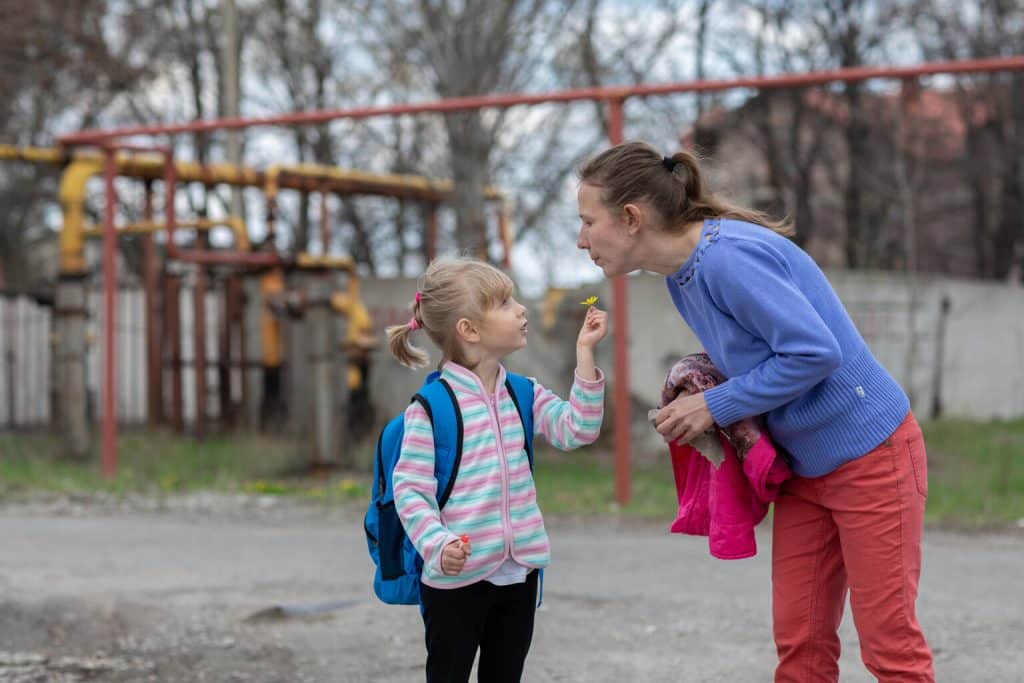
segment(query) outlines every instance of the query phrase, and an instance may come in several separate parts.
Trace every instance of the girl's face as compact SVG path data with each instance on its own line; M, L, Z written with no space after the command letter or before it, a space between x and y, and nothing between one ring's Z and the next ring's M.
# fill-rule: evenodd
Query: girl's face
M627 224L627 214L623 212L613 212L602 202L600 188L582 182L578 191L578 204L581 223L577 244L577 248L586 250L596 265L602 269L605 277L610 278L628 273L639 268L632 261L635 241Z
M499 359L526 346L528 326L526 313L527 309L513 297L509 297L486 312L478 327L480 350L486 354Z

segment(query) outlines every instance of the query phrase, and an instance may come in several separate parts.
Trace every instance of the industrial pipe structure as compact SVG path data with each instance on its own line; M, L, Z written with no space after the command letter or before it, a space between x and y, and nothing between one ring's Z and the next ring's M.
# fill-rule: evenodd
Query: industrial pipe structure
M195 295L195 349L203 349L206 324L203 302L206 285L205 265L215 264L282 267L286 265L322 272L337 270L348 272L348 290L331 295L328 306L349 320L341 347L358 356L376 342L369 313L359 297L359 280L352 259L301 253L287 263L274 252L251 253L246 227L241 218L178 220L153 220L152 182L160 179L170 189L179 181L212 186L222 184L263 188L273 208L280 188L321 194L321 242L326 247L329 217L327 199L330 194L369 194L427 203L434 210L454 193L453 183L409 175L375 174L309 164L270 167L266 172L225 164L202 164L174 161L166 147L104 144L102 151L0 146L0 160L64 166L59 190L64 219L59 237L61 280L79 282L87 270L84 247L86 238L104 238L104 270L109 274L116 265L109 263L107 219L102 228L87 223L86 201L88 181L102 173L105 177L107 202L116 197L108 177L112 166L115 176L141 179L145 184L144 220L114 228L114 238L130 234L143 235L142 275L145 293L147 368L147 413L152 420L163 412L162 340L170 337L172 376L171 415L174 425L182 426L180 322L174 305L166 317L162 336L156 322L159 316L155 233L166 231L167 258L192 263L198 268ZM116 466L116 426L106 416L117 417L112 393L105 389L116 381L116 360L104 346L104 366L112 369L104 374L103 470L110 475ZM211 229L219 225L230 227L235 238L232 250L183 249L173 236L175 228ZM225 282L227 318L220 346L230 352L231 327L241 287L230 277ZM201 433L205 399L205 354L197 351L194 364L196 373L197 431ZM505 247L509 244L504 196L494 187L486 188L486 200L500 203L499 234ZM116 311L115 294L105 288L104 309L111 323L104 338L110 337ZM168 300L177 301L181 278L168 275L165 285ZM65 356L79 358L76 367L64 375L73 377L84 365L84 347L79 344ZM363 380L358 368L350 363L346 383L352 390ZM84 297L81 305L58 307L60 312L75 315L84 324ZM84 419L78 428L72 430L71 441L81 444L87 442ZM60 337L68 337L73 326L65 326ZM229 382L223 381L221 401L226 406L223 390ZM173 208L173 193L164 205ZM82 386L76 393L84 397Z
M420 176L404 174L378 174L313 164L279 165L268 167L265 171L223 163L202 164L195 162L175 161L173 177L179 182L194 182L209 186L222 185L259 188L272 197L275 204L279 189L347 195L369 195L416 201L435 206L449 201L454 191L451 180L433 180ZM103 173L103 155L93 150L65 148L41 148L0 145L0 160L65 166L60 183L59 200L65 217L59 238L62 273L85 273L83 232L87 227L85 207L87 181ZM148 181L167 180L167 168L156 147L138 154L116 156L118 175ZM490 186L485 189L485 199L502 205L498 220L508 221L504 194L497 188ZM499 224L499 232L508 230Z
M507 94L464 97L420 103L301 112L281 115L217 119L180 123L132 126L103 130L87 130L59 138L63 145L95 145L111 140L134 136L170 135L221 130L238 130L260 126L285 126L321 124L336 120L432 113L438 114L483 109L581 101L602 101L608 108L608 138L613 145L623 139L623 104L628 98L658 96L690 92L713 92L743 88L764 90L883 79L911 79L927 75L1014 71L1024 70L1024 55L984 59L937 62L904 67L862 67L796 74L717 80L698 80L682 83L586 88L535 94ZM624 504L630 500L630 434L632 415L629 387L627 293L627 284L624 275L613 280L614 416L616 474L615 499ZM427 238L431 236L433 219L428 219Z
M178 227L184 229L192 229L200 231L210 231L218 227L226 227L230 229L234 238L233 249L248 252L251 248L245 220L238 216L227 216L223 218L214 219L204 218L178 221ZM127 224L118 228L117 235L147 235L166 231L168 226L163 222L147 220ZM83 231L83 236L87 238L103 237L103 228L96 226L88 226Z

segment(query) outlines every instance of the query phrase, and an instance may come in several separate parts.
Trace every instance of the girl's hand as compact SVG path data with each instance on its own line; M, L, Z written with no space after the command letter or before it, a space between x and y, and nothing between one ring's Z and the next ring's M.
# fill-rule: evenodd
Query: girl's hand
M443 574L450 576L458 575L462 570L465 564L466 560L471 554L471 548L469 543L461 540L456 540L446 545L442 551L441 562L441 567Z
M591 305L586 314L585 320L578 335L577 346L588 349L592 349L606 336L608 327L608 313Z
M657 431L662 435L667 443L678 441L688 443L713 426L714 420L707 406L703 392L696 394L679 396L668 405L658 411L653 420Z

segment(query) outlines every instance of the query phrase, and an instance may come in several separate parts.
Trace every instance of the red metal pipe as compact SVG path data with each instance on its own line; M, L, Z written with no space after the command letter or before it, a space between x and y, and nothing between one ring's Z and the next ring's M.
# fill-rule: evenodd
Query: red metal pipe
M632 407L629 377L628 344L629 331L628 308L628 283L625 275L619 275L612 280L612 307L614 390L614 421L613 425L615 458L615 498L620 505L627 505L631 498L631 445ZM608 137L612 146L623 141L623 99L612 99L607 101L608 111Z
M152 232L143 236L143 255L142 264L144 289L147 372L147 410L149 425L157 425L163 421L162 405L161 338L159 332L157 265L155 237ZM145 193L144 218L148 223L153 221L153 205L152 182L147 180L144 186Z
M207 287L206 266L198 264L196 270L196 276L193 293L194 314L193 319L193 365L195 381L195 420L194 431L197 438L205 437L206 427L207 381L206 370L206 315L205 302ZM200 233L197 237L201 244L205 242L205 235Z
M218 382L220 406L219 413L224 425L233 425L235 420L234 404L232 400L232 379L234 347L234 328L237 322L238 298L240 284L237 274L228 274L224 282L224 312L221 323L220 334L218 374Z
M160 153L164 158L164 180L166 196L165 215L165 222L167 233L166 251L169 258L202 266L207 265L283 265L283 260L277 253L266 253L233 252L205 249L184 250L178 247L174 239L174 232L176 227L175 208L175 189L177 181L177 172L173 159L173 150L166 147L156 147L152 148L133 148L139 151L150 151Z
M115 330L117 270L116 265L116 243L115 220L116 198L114 183L117 172L115 148L104 148L105 205L103 243L104 316L103 367L104 373L102 435L102 470L105 477L111 480L117 473L117 407L116 396L117 390L116 345Z
M973 60L936 62L904 67L859 67L799 74L615 87L584 88L535 94L518 93L456 98L423 103L333 110L321 110L263 117L247 117L216 119L186 123L134 126L103 130L84 131L59 138L62 145L93 144L115 138L140 135L175 134L223 130L235 130L258 126L279 126L320 124L342 118L353 119L421 113L442 113L489 108L504 108L512 106L590 100L606 101L689 92L707 92L743 88L765 89L815 85L834 82L856 82L879 78L901 78L930 75L1024 70L1024 55Z
M169 362L171 370L171 424L176 431L180 432L184 430L183 409L181 339L180 312L180 289L181 281L180 276L167 274L165 282L165 303L164 307L165 319L164 335L170 346L169 351Z

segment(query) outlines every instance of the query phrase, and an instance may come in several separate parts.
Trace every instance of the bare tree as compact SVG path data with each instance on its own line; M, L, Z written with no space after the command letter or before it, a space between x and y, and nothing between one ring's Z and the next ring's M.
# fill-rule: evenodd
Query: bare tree
M133 57L135 19L131 16L113 20L106 0L86 0L70 4L56 0L42 0L27 5L13 0L0 0L0 93L0 132L4 141L27 145L51 145L60 129L92 125L115 98L136 85L145 71L144 64ZM47 208L55 206L57 169L52 167L5 164L0 170L0 267L4 271L8 287L23 288L35 285L38 274L29 268L28 251L31 244L55 238L46 218Z
M388 61L398 54L409 69L423 75L430 88L424 94L447 98L513 91L541 82L545 64L549 63L559 42L559 34L577 1L515 0L500 3L472 0L457 5L425 0L388 0L361 6L373 29L378 44L386 47ZM450 172L455 184L456 243L460 249L482 254L486 231L483 190L492 178L491 168L498 137L510 114L506 110L489 112L471 111L446 115L444 121Z
M971 216L961 243L974 252L974 270L979 277L1004 279L1017 271L1018 279L1024 254L1024 149L1024 76L1014 74L967 75L957 78L955 87L960 108L960 117L965 127L964 154L959 166L963 182L970 192ZM972 8L953 2L919 3L916 24L918 39L926 56L947 59L978 58L1024 52L1024 9L1019 4L1002 0L986 0Z

